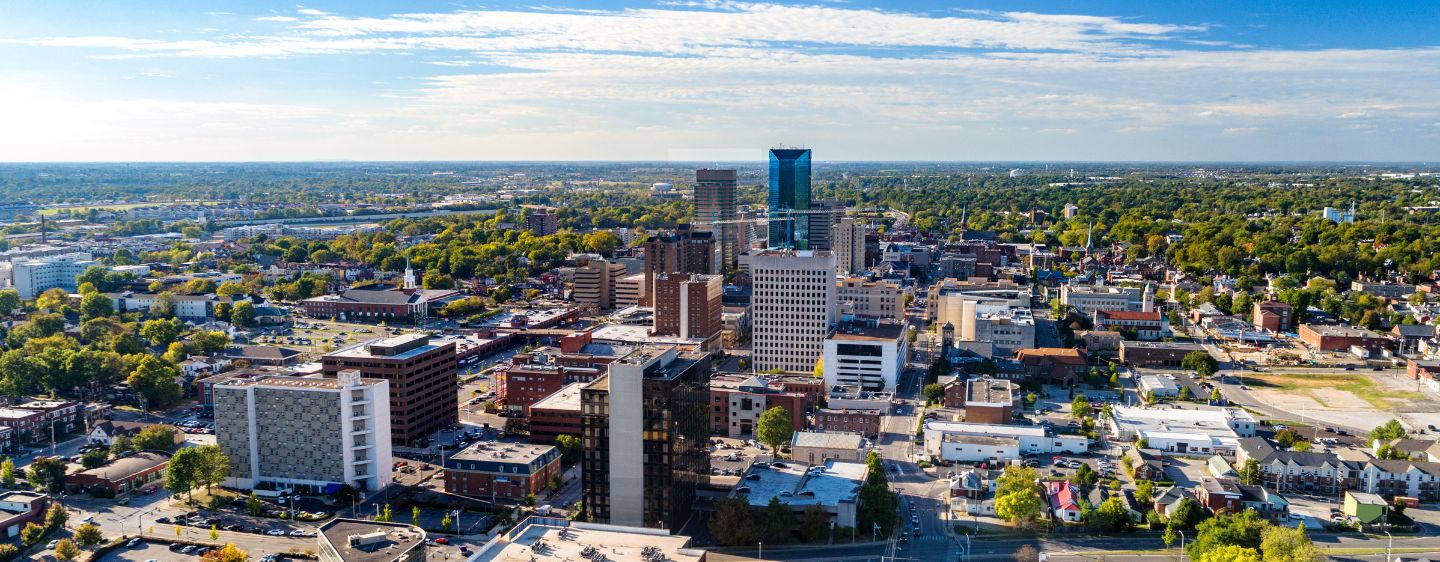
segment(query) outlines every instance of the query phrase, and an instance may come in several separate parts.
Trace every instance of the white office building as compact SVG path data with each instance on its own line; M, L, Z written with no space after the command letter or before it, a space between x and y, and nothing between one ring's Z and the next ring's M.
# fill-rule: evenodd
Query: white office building
M834 254L828 251L792 250L775 249L752 253L749 260L752 283L753 366L756 371L813 372L815 364L824 352L825 340L835 319L836 288Z
M1145 438L1148 448L1179 454L1220 454L1233 455L1239 446L1240 438L1254 437L1257 423L1254 417L1242 409L1232 408L1171 409L1167 408L1113 407L1109 423L1112 436L1125 442Z
M895 323L851 324L847 323L839 326L824 342L823 375L827 388L833 388L837 385L857 386L865 390L893 392L904 366L904 360L908 347L905 326Z
M12 285L19 292L21 299L33 299L48 289L59 288L72 293L77 290L76 278L89 267L101 264L93 260L91 254L83 252L72 253L23 259L12 263Z
M1086 317L1093 317L1094 313L1099 310L1116 311L1141 311L1148 312L1153 310L1153 294L1148 285L1144 288L1138 287L1079 285L1066 284L1061 287L1061 303L1076 310Z
M1082 454L1088 451L1090 440L1082 436L1054 434L1042 426L1022 426L953 422L930 421L925 423L923 430L925 453L941 460L967 462L990 460L1002 461L1025 456L1047 454Z
M341 371L336 378L277 376L227 381L213 387L217 444L231 460L231 473L224 485L244 489L260 486L314 493L334 493L327 491L345 483L363 492L375 493L391 483L391 431L388 380L362 379L358 371Z

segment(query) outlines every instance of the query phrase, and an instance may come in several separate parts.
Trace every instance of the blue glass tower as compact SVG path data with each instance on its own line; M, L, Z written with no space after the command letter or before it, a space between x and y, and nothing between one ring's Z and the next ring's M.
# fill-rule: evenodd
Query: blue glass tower
M809 214L803 212L811 209L811 149L770 149L769 158L769 215L768 246L772 248L809 249ZM792 214L788 211L803 211L799 214Z

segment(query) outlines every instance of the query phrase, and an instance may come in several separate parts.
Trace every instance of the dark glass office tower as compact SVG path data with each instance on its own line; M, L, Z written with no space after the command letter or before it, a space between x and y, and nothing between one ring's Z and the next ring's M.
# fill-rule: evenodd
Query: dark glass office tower
M769 169L769 214L768 247L773 248L809 249L809 235L810 223L807 211L811 210L811 149L793 149L777 148L770 150ZM802 211L798 214L789 214L788 211Z

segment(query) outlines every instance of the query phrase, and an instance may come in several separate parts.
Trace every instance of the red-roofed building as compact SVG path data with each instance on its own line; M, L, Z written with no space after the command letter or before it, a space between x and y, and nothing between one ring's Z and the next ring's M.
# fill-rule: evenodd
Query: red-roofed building
M1256 327L1273 332L1290 332L1294 330L1292 318L1292 310L1289 304L1277 301L1263 301L1254 303L1253 308L1252 322Z
M1067 481L1047 481L1045 485L1046 498L1055 518L1061 521L1079 523L1083 517L1079 501L1081 496L1078 487Z
M1096 310L1093 316L1093 322L1096 330L1103 330L1116 331L1128 336L1132 334L1134 339L1149 341L1156 341L1167 335L1168 329L1164 316L1158 311Z
M1033 349L1022 349L1016 354L1016 359L1024 368L1025 373L1028 377L1045 379L1049 382L1072 382L1084 375L1088 365L1084 352L1070 348L1037 348Z

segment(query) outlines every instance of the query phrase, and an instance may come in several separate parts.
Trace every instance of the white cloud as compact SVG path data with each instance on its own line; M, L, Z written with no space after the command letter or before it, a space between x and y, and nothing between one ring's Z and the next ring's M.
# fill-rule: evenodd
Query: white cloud
M1233 127L1224 129L1222 132L1227 135L1251 135L1261 130L1255 127Z
M272 22L294 22L299 21L300 18L289 16L274 15L270 16L255 17L253 21Z

